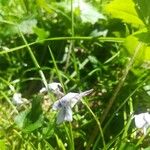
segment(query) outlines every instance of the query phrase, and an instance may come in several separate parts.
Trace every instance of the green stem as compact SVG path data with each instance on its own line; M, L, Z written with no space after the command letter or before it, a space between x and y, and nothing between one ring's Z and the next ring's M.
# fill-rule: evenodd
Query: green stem
M128 74L128 73L132 66L136 58L136 56L137 56L140 49L142 45L142 43L139 43L135 49L133 57L132 56L131 60L127 66L123 75L113 95L110 99L108 104L105 110L104 111L103 115L102 113L101 123L103 123L106 118L106 117L110 110L120 90L123 85L126 78ZM97 135L97 131L98 131L97 127L95 125L91 138L89 140L88 144L89 146L91 142L92 144L95 139Z
M104 137L103 132L100 121L98 119L96 116L87 104L87 103L82 101L83 103L87 108L94 118L98 126L98 128L100 132L102 138L102 142L104 147L104 150L106 150L106 146ZM89 146L85 149L88 150L90 147Z
M74 47L74 40L71 40L68 52L66 61L65 70L66 71L69 65L71 54L74 56L74 49L73 51ZM73 0L71 0L71 37L74 37L75 33L74 32L74 18L73 5Z
M38 62L35 57L31 49L24 36L20 31L20 33L22 38L26 46L31 57L34 64L37 68L39 71L39 73L43 82L43 83L45 86L46 88L47 86L47 82L43 72L41 69L39 64L38 63Z
M14 48L12 48L6 51L7 50L0 50L0 55L3 54L4 54L18 50L22 49L29 46L36 44L40 42L49 41L53 41L68 40L94 40L92 39L98 40L102 42L115 42L122 43L124 42L124 38L120 38L108 37L99 37L95 38L91 37L53 37L55 38L50 38L42 40L36 41L31 43L27 43L24 45L19 46Z
M14 111L18 114L19 112L18 111L11 101L6 95L4 92L0 91L0 92L6 100L10 105Z
M104 121L112 106L121 88L122 87L127 76L129 71L131 68L135 60L142 45L142 43L139 43L136 48L133 56L131 59L131 60L127 66L121 79L112 97L111 97L107 106L106 109L105 109L101 119L102 124L103 122Z
M56 70L56 73L62 86L64 92L65 92L65 88L63 83L62 78L59 72L58 65L57 67L56 61L53 54L51 49L49 45L48 48L53 62L53 63Z

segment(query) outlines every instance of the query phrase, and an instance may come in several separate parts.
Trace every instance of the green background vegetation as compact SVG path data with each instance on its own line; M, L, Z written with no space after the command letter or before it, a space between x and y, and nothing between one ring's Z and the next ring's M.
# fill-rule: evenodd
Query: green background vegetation
M150 0L89 0L85 1L81 0L0 0L0 149L21 150L27 149L50 150L58 149L59 150L86 150L115 149L136 150L142 148L149 150L149 134L145 137L141 134L138 138L135 134L135 128L133 119L133 114L140 111L145 113L150 105L150 81L149 77L150 61ZM61 82L65 93L72 91L77 92L84 91L93 88L94 92L83 100L83 104L81 103L74 108L73 122L70 123L66 122L60 125L56 125L56 113L50 110L46 111L42 109L43 98L39 94L39 90L46 84L53 81ZM32 107L27 106L18 111L12 102L12 97L15 92L21 92L23 96L31 101ZM50 93L49 100L51 104L56 100Z

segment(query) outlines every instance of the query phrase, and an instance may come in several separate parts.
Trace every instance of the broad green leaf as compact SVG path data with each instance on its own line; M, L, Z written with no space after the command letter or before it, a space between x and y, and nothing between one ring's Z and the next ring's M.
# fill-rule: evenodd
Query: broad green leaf
M5 141L4 140L0 140L0 149L2 150L6 150Z
M150 8L149 10L150 5L150 1L148 0L134 0L135 6L135 8L137 12L140 19L144 22L146 26L149 26L150 22Z
M142 43L142 45L140 49L137 57L136 58L135 64L137 65L142 64L145 62L150 61L150 48L149 44L150 42L150 38L149 40L150 33L145 31L141 31L143 32L138 32L134 34L127 37L125 41L124 45L130 55L133 55L134 52L139 43Z
M25 111L19 113L15 118L15 122L18 126L19 128L23 128L24 126L25 121L27 114L28 116L29 110L25 110Z
M33 29L34 33L38 36L37 39L37 41L45 39L49 36L49 32L44 30L43 28L35 27Z
M44 121L43 115L41 115L37 121L33 123L31 123L24 127L26 128L23 129L23 133L24 132L28 133L33 131L41 127Z
M145 150L150 150L150 145L149 147L142 149Z
M31 122L34 122L38 120L42 113L43 112L41 104L42 102L42 97L38 95L36 96L34 96L32 100L32 105L31 110L28 115L27 117L28 117L30 121L31 119Z
M144 25L143 21L139 18L137 13L135 9L135 5L133 1L131 0L114 0L112 1L108 4L105 6L104 11L108 14L110 14L113 18L117 18L122 20L123 22L130 23L134 25L140 25L144 26Z

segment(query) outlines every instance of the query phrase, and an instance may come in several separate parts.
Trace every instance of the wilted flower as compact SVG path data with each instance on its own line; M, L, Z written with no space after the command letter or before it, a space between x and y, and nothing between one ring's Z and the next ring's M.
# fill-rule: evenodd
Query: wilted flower
M20 105L29 103L29 101L27 99L23 98L22 99L22 94L20 93L14 93L12 100L13 104L19 106Z
M60 83L54 82L47 85L49 86L47 88L43 87L40 91L40 93L47 93L49 91L53 92L58 98L60 98L65 95L61 92L62 86Z
M79 93L73 93L71 92L67 94L60 99L54 103L52 109L55 110L59 110L59 112L57 118L57 124L59 124L63 122L64 121L72 121L72 111L71 107L72 109L76 103L80 100L81 100L82 97L90 94L93 90L93 89L83 92Z
M141 113L137 115L134 115L135 122L135 126L138 128L143 130L144 135L146 135L147 131L147 130L150 126L150 115L147 111L146 113Z

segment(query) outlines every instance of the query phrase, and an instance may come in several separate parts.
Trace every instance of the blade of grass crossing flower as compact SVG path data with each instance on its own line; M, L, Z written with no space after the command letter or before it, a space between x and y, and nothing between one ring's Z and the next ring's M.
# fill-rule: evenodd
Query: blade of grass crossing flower
M51 49L49 45L48 48L53 62L53 63L56 70L56 73L62 86L64 92L65 90L64 85L62 79L62 78L59 71L58 67L56 63L56 61L53 54Z

